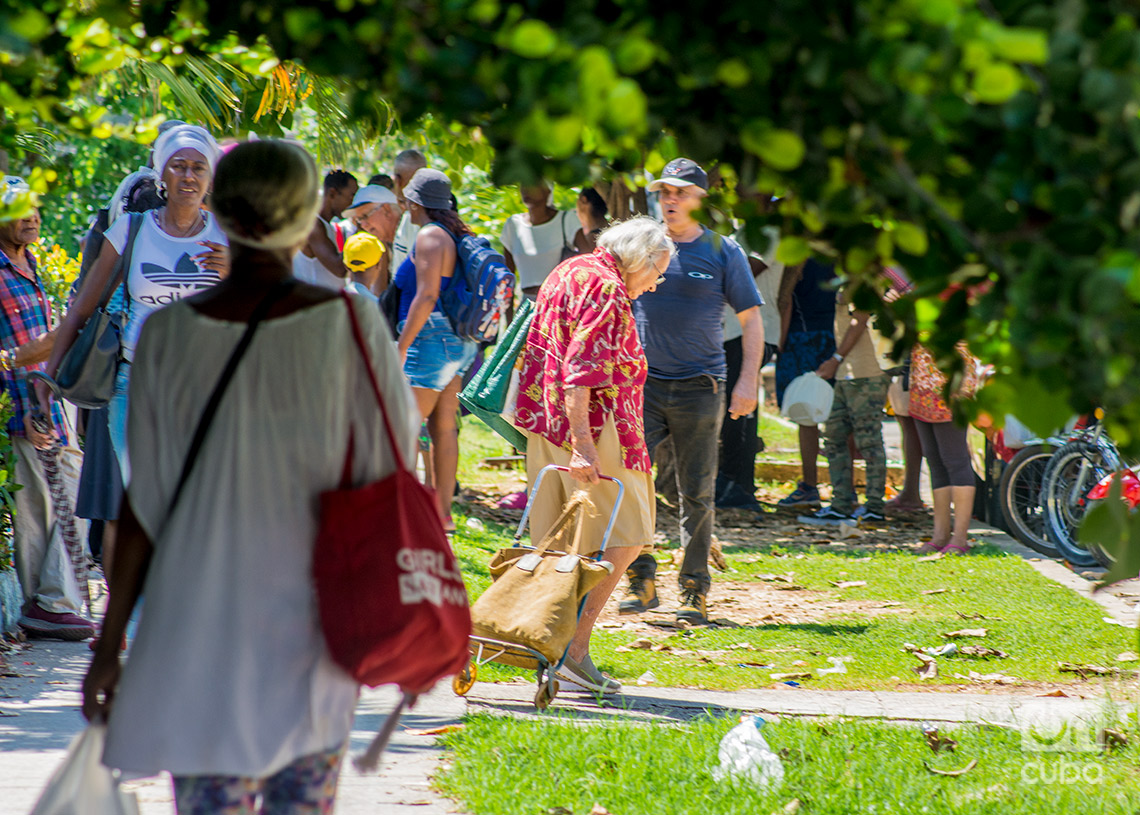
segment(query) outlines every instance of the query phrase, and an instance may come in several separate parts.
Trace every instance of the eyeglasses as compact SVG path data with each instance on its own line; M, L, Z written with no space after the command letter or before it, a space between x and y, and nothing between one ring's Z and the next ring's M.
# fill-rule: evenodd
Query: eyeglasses
M353 217L352 222L358 227L365 221L372 217L384 204L376 204L364 215Z
M666 279L665 274L668 268L669 263L667 259L665 266L665 269L663 270L655 264L654 268L658 275L654 283L655 286L663 285Z

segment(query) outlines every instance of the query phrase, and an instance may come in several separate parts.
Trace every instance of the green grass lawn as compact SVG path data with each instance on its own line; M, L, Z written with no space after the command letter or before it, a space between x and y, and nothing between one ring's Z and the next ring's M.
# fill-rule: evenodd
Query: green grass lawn
M725 547L731 572L715 574L710 600L710 617L740 617L733 604L717 602L733 596L728 587L767 595L780 615L778 619L735 626L671 631L640 626L632 630L598 627L591 650L598 667L627 682L651 670L658 684L728 690L773 686L772 673L797 673L831 667L828 657L851 657L846 673L814 676L803 684L818 689L889 689L921 681L912 669L920 662L902 649L905 643L934 648L950 641L940 635L964 629L987 629L987 636L956 641L1006 651L1008 658L982 659L959 655L939 658L940 677L923 681L923 685L959 685L967 681L954 675L999 673L1026 682L1073 682L1074 675L1059 672L1058 662L1134 668L1140 665L1117 663L1116 656L1137 649L1135 631L1105 622L1102 608L1038 574L1020 558L986 544L970 556L923 562L908 552L822 551L818 548ZM482 530L469 529L460 513L455 545L473 599L491 583L486 564L495 550L508 542L514 529L487 522ZM519 670L490 665L480 668L479 679L494 681L522 674ZM666 651L618 650L648 636L670 648ZM779 575L802 589L781 591L789 583L771 579ZM867 585L838 588L835 583L862 581ZM675 572L664 572L662 580L675 580ZM649 615L647 619L670 619L667 615Z
M458 799L470 815L588 815L596 805L612 815L763 815L800 812L812 815L976 815L1067 815L1096 812L1100 815L1132 815L1136 810L1139 749L1135 744L1109 753L1041 753L1024 750L1021 735L1004 729L966 726L941 733L959 742L953 752L933 753L918 726L856 721L816 722L786 719L768 724L762 732L773 752L784 751L785 782L777 791L763 791L747 783L714 779L719 741L736 722L724 719L665 726L635 724L586 726L570 720L523 721L478 715L468 719L464 729L443 738L454 759L436 782L444 793ZM975 760L977 766L958 777L938 776L927 769L958 771Z

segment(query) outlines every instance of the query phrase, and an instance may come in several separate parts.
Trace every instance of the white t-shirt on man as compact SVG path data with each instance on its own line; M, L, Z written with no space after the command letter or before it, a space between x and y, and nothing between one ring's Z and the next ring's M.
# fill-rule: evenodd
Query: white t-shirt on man
M522 213L511 216L504 225L501 237L502 245L512 256L516 266L516 275L520 288L525 289L541 286L549 274L560 262L564 247L573 246L574 235L581 226L576 212L560 211L549 221L537 226L530 225L527 214Z
M209 212L202 212L206 225L201 231L188 237L174 237L162 230L157 221L158 209L142 214L143 220L133 247L127 287L130 295L129 317L121 341L124 359L131 361L144 320L156 310L218 283L221 279L217 272L201 268L193 257L209 250L200 243L206 241L228 245L227 237ZM122 257L129 232L130 217L124 215L116 220L105 233L105 238Z
M420 227L410 221L410 212L405 211L402 215L396 230L392 247L392 258L390 268L390 275L393 280L396 272L413 249Z

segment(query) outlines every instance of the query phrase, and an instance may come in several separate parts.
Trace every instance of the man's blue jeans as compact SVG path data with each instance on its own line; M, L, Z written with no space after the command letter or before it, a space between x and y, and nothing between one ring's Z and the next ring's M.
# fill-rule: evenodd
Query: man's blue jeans
M670 436L675 450L677 492L679 497L680 540L684 555L679 577L682 582L688 578L696 581L703 592L707 593L711 580L708 567L714 520L715 483L718 466L718 445L726 395L724 383L705 375L688 379L672 380L648 377L644 389L644 418L646 442L651 458L655 458L656 448ZM656 563L651 554L642 553L630 569L637 575L650 576L654 575Z

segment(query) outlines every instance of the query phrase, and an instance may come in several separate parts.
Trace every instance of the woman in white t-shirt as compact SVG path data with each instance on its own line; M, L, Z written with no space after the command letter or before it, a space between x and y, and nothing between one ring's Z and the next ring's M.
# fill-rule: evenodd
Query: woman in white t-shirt
M310 233L320 199L317 166L299 145L267 140L237 145L219 164L215 204L218 218L232 239L234 272L218 285L162 310L145 324L138 346L129 428L137 476L128 488L118 535L119 552L101 639L83 683L84 715L107 720L106 766L147 776L167 770L173 777L175 810L182 815L229 813L332 813L338 771L351 731L359 685L331 659L321 630L312 577L320 495L342 483L349 449L352 484L367 484L394 473L397 465L361 351L353 340L351 308L381 392L394 439L409 460L413 454L419 417L379 310L365 300L294 280L291 257ZM192 437L220 376L259 303L270 308L227 386L175 507L173 502ZM140 597L147 597L135 640L122 668L117 647Z
M520 187L521 198L528 211L511 216L504 225L501 237L506 264L516 275L519 287L524 295L534 299L547 276L562 261L564 249L569 249L571 254L575 254L574 238L581 226L576 212L558 210L552 206L552 191L546 184Z
M126 440L127 392L135 345L145 320L158 309L216 284L228 271L227 238L211 214L201 207L211 187L214 169L221 152L210 133L197 126L180 125L165 132L154 144L154 163L160 174L160 193L165 199L165 205L147 213L120 218L106 231L104 244L65 318L61 322L46 371L53 377L66 351L71 347L80 329L100 304L100 297L115 274L129 235L131 218L142 218L131 254L131 267L127 272L128 314L121 341L121 357L108 416L111 439L125 485L130 479ZM47 393L40 389L40 399L46 404Z

